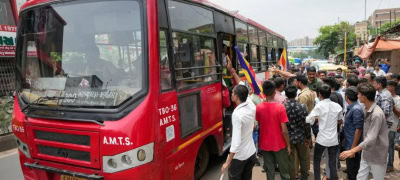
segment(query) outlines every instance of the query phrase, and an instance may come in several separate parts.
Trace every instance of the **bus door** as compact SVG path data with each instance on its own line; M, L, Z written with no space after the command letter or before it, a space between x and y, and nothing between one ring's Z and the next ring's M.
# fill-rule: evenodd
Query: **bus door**
M218 45L221 50L220 56L222 67L222 72L223 76L222 81L224 81L221 86L225 86L229 91L229 98L231 94L233 87L233 78L229 73L227 69L226 70L227 58L229 58L232 62L232 64L235 69L237 69L236 64L237 66L236 60L237 62L236 55L234 48L235 44L234 43L235 36L230 34L224 33L218 33ZM233 104L231 101L231 106L229 107L224 107L223 129L224 135L224 150L226 150L230 145L231 140L232 130L231 116L234 108L233 109ZM223 91L224 87L222 87Z

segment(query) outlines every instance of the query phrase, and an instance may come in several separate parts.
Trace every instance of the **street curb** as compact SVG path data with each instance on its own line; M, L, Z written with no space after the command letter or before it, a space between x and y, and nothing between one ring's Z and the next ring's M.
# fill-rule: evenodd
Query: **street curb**
M17 147L17 144L15 142L15 138L13 134L9 134L11 135L1 136L0 137L0 152L6 151L12 149L13 149Z

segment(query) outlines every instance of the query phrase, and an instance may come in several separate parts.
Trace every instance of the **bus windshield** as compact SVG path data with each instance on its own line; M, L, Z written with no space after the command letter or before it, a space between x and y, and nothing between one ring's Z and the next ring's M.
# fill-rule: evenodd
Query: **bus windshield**
M39 6L23 11L20 16L19 27L17 35L17 88L19 95L25 103L37 103L38 98L49 97L63 97L63 100L47 101L46 104L55 104L61 106L70 106L112 108L120 105L143 90L145 78L144 63L144 52L143 12L141 0L116 0L114 1L71 1Z

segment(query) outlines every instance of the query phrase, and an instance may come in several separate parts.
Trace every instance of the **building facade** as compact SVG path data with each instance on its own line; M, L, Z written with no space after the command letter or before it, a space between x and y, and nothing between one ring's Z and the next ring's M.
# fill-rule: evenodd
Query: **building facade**
M392 21L393 23L396 19L400 18L400 8L393 8L389 9L378 9L373 12L371 16L369 16L368 21L369 22L371 26L375 27L379 27L379 26L384 24L384 23Z
M357 22L355 25L355 33L358 40L365 41L368 39L368 22L366 21L362 21L364 22Z
M313 44L314 38L310 38L307 36L303 38L295 39L293 40L288 43L288 46L297 46L295 47L304 46L314 46Z

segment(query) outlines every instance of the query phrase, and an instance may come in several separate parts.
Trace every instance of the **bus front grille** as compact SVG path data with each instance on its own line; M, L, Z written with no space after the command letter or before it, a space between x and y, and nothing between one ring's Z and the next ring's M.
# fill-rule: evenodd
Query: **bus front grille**
M51 128L35 126L27 126L28 136L32 137L29 146L33 148L32 155L33 158L52 161L86 167L94 168L99 169L100 167L99 136L98 132L65 129Z
M90 146L90 136L80 135L70 134L66 134L54 132L43 131L39 130L35 130L35 135L36 139L40 139L50 141L60 142L65 143L76 144L81 145Z
M38 146L39 153L48 155L58 157L64 158L77 160L90 162L90 154L89 152L79 151L69 149L54 147L39 145Z

